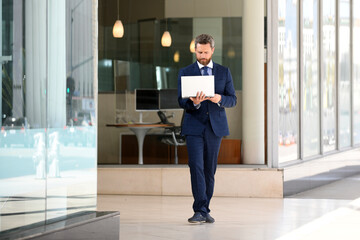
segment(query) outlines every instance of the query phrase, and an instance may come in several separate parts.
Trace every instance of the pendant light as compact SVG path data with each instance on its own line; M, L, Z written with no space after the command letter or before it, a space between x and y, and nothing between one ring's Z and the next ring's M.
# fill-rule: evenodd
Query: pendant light
M231 59L235 58L236 54L234 47L231 45L230 46L228 49L227 56Z
M113 27L113 37L116 38L122 38L124 34L124 28L122 23L119 17L119 10L120 12L119 5L119 0L117 1L118 17Z
M195 53L195 40L193 39L190 44L190 48L189 46L190 49L190 52L193 53Z
M178 63L180 60L180 55L179 51L176 51L174 54L173 59L175 63Z
M172 39L169 31L167 31L167 19L166 21L166 30L163 34L161 40L161 45L164 47L170 47L172 43Z

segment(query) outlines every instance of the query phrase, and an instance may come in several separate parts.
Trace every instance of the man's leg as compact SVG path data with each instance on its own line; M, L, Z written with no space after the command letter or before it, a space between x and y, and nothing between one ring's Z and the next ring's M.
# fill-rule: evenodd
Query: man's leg
M204 163L203 159L204 155L204 143L203 136L195 136L187 135L186 138L187 147L189 160L188 164L190 168L191 178L191 184L194 201L193 208L194 212L199 212L203 214L207 213L206 203L207 204L206 186L204 172Z
M214 187L214 176L216 171L218 155L220 147L222 137L219 137L215 135L212 129L210 124L207 124L206 129L204 135L205 142L204 153L204 173L205 177L206 189L207 200L206 205L207 213L211 212L210 211L209 207L210 201L213 195Z

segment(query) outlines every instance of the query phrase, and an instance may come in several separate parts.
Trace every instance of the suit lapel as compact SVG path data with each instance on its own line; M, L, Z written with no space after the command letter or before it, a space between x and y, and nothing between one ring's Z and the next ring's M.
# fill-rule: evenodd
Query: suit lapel
M217 66L219 66L215 63L213 63L213 70L212 75L213 73L215 80L216 78Z
M201 75L201 73L197 63L196 61L193 65L193 72L195 76L197 75Z
M194 75L201 75L201 72L198 66L197 62L193 63L193 67L192 65ZM217 69L218 67L218 63L217 65L214 61L213 64L212 75L216 76Z

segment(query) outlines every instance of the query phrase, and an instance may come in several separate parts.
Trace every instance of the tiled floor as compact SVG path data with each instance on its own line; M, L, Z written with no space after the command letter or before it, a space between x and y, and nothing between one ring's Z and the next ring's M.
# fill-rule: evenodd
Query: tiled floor
M286 198L246 198L214 197L211 204L212 215L217 221L213 224L204 224L192 225L187 220L192 214L192 197L131 196L121 195L99 195L97 199L97 211L120 211L120 239L124 240L173 239L210 239L279 240L314 239L318 240L327 239L360 239L360 158L360 148L337 155L331 155L322 159L292 166L285 169L284 180L284 189L288 194ZM84 195L83 191L88 192L87 187L96 186L91 184L82 176L74 187L69 187L56 179L49 179L47 183L49 188L49 197L45 203L45 194L42 190L38 195L31 194L32 198L26 195L9 199L0 199L1 210L0 229L4 230L32 223L37 223L46 216L51 218L78 210L80 205L82 210L93 210L96 204L94 195ZM35 192L42 188L46 181L28 178L24 179L9 179L10 183L16 184L21 181L23 189L30 189ZM72 186L76 173L70 173L65 182ZM47 205L51 211L46 212L42 209L37 207ZM14 187L6 189L0 187L3 192L18 189ZM61 190L57 193L53 191L51 186L55 186L55 191L59 186ZM103 227L98 227L95 231L106 231ZM188 183L181 182L190 188ZM328 184L316 188L320 184ZM20 209L26 212L16 212ZM310 187L315 189L306 191ZM96 192L95 188L90 192Z
M98 195L97 209L101 211L114 210L120 211L120 239L142 240L153 239L217 239L268 240L279 239L359 239L360 233L359 225L360 221L360 200L352 201L360 196L360 175L358 175L284 199L238 198L230 198L214 197L211 204L212 215L217 221L213 224L190 224L186 221L192 214L192 197L133 196L105 195Z

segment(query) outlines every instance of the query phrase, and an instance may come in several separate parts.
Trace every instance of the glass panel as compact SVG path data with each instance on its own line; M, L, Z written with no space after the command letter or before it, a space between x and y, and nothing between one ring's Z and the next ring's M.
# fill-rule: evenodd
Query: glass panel
M140 20L136 24L132 23L124 23L124 37L120 39L116 39L112 37L112 30L113 26L105 26L103 31L107 37L103 46L98 47L105 50L99 54L99 92L120 91L133 91L137 88L151 88L158 89L177 88L177 77L179 69L195 62L195 56L190 50L190 44L196 34L193 31L201 31L209 22L221 29L221 33L216 33L212 34L216 40L216 48L213 56L213 60L230 68L234 84L236 90L241 90L242 58L241 50L242 28L242 17L214 17L210 18L174 18L155 20L156 19ZM166 28L170 30L172 42L169 48L161 46L161 37Z
M61 1L48 1L48 40L49 55L48 72L49 76L48 89L48 120L47 143L48 148L47 171L47 220L58 217L62 217L74 213L89 210L95 210L96 204L96 140L96 122L95 118L94 83L93 58L94 50L92 4L91 0L82 1L65 0Z
M323 32L322 37L322 47L323 55L322 67L323 71L322 75L323 97L323 141L323 148L324 152L335 150L336 146L336 76L336 37L335 0L329 0L327 1L323 1L322 24L323 24L322 29Z
M303 37L303 81L303 115L304 157L315 155L320 153L320 136L319 91L319 82L318 59L318 0L303 0L303 32L302 30Z
M297 54L298 48L297 20L298 16L297 5L297 1L291 0L284 0L279 1L278 32L278 39L279 83L279 164L286 161L298 159L298 127L299 123L298 118L298 86L297 82L298 70Z
M35 223L43 224L47 220L55 218L66 218L68 214L81 212L85 210L96 210L96 128L94 92L94 54L96 44L94 20L96 12L91 0L79 1L64 0L60 1L33 0L21 1L1 0L0 11L2 21L0 41L0 61L2 68L0 99L0 121L1 125L0 140L0 236L4 231Z
M351 143L350 125L351 121L350 108L351 99L350 84L350 23L350 0L340 0L339 11L339 76L339 139L339 144L340 148L349 147Z
M130 131L125 128L114 130L104 125L113 122L119 123L148 122L159 122L160 118L154 109L148 110L136 109L134 89L177 89L178 70L195 62L195 55L191 48L191 43L198 34L209 33L214 37L215 43L214 62L224 65L231 70L234 86L237 91L237 106L241 107L242 69L242 9L243 1L226 0L221 2L213 1L206 13L199 11L188 11L192 9L202 8L201 4L195 0L183 2L179 1L137 1L120 0L118 10L112 1L99 1L99 101L100 117L99 122L104 122L99 127L99 145L98 158L100 164L132 164L137 163L138 151L128 147L132 140L136 140ZM175 148L166 146L159 136L169 134L162 129L152 129L146 137L143 150L144 164L174 163ZM227 138L234 139L240 146L241 132L241 120L239 123L239 108L228 108L226 113L236 120L229 120L230 136ZM172 117L168 120L179 127L183 114L183 110L179 108L169 109L162 109L168 117ZM112 32L115 21L118 16L124 25L124 34L122 38L114 38ZM164 31L169 31L172 39L170 47L163 47L160 42ZM186 145L178 147L179 164L187 163ZM155 135L160 140L154 141L150 140L151 135ZM138 12L139 7L148 9L144 12ZM114 139L110 143L105 139ZM155 149L150 152L147 148ZM164 155L158 154L166 151ZM163 150L165 146L168 150Z
M354 16L353 23L353 78L354 80L353 85L354 103L353 101L354 106L353 121L354 130L353 134L354 140L354 144L360 144L360 12L354 9L360 9L360 0L353 0L353 12Z
M0 32L1 36L0 58L2 69L0 100L1 129L0 138L0 214L0 232L6 230L38 222L45 220L46 166L45 132L46 100L45 92L46 82L46 39L45 35L46 27L46 1L18 1L2 0L0 6L0 11L2 23ZM36 8L36 13L28 11L29 6ZM29 31L32 27L36 25L36 30Z

